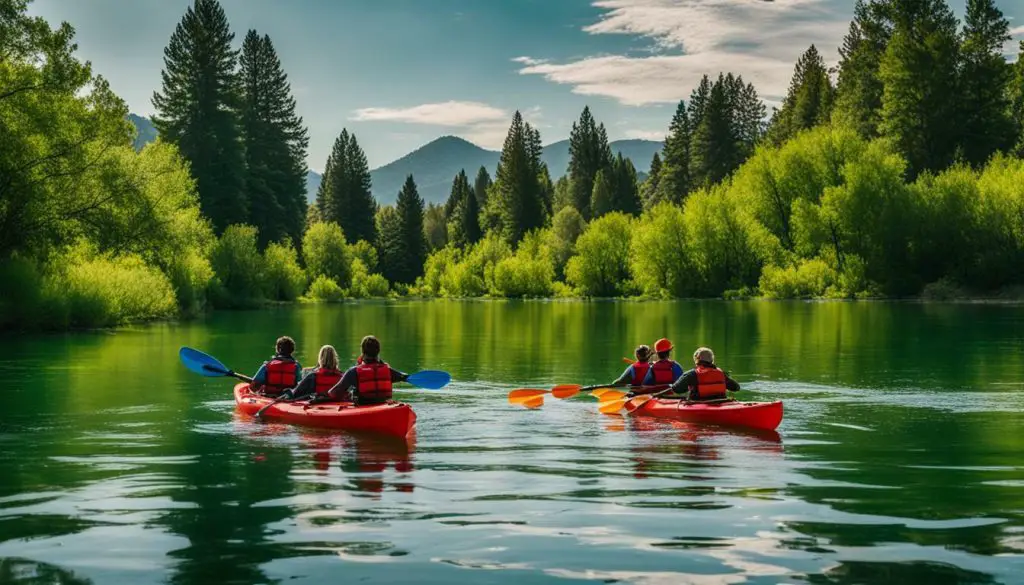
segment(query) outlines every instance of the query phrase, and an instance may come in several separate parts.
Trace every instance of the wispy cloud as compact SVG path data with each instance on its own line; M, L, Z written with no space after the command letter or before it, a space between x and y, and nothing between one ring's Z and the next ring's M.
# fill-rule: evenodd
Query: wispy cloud
M453 133L485 148L498 149L502 146L512 118L511 112L484 103L472 102L449 101L442 103L423 104L404 108L386 108L376 107L362 108L355 111L351 119L355 121L374 122L394 122L410 124L445 127L452 129ZM543 128L543 113L540 106L534 106L521 112L525 120L538 128Z
M624 133L627 138L634 139L641 139L655 141L663 141L666 136L666 130L653 130L631 129Z
M387 108L373 107L357 109L351 119L355 121L385 121L453 127L458 127L509 119L511 115L506 111L483 103L475 102L447 101L449 102L424 104L403 108Z
M1010 29L1009 34L1012 36L1024 36L1024 26L1020 26Z
M542 75L551 82L572 86L574 93L614 98L625 105L640 106L661 103L673 103L688 96L702 75L730 71L755 84L762 96L772 98L784 95L796 60L811 43L816 44L825 55L833 54L848 26L850 15L837 10L836 0L775 0L771 2L743 0L596 0L593 5L605 11L599 21L584 28L590 34L615 34L639 36L654 41L656 55L637 57L622 55L598 56L562 63L531 57L519 57L514 61L522 65L519 72L525 75Z

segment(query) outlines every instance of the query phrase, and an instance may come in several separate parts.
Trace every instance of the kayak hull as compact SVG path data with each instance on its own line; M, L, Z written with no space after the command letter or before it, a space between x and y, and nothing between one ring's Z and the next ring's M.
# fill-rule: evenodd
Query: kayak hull
M688 422L743 427L774 431L783 419L783 405L782 401L768 402L741 402L735 401L719 403L687 403L681 400L654 399L647 402L633 413L650 416L673 419Z
M310 405L305 402L280 402L269 407L261 417L265 420L311 427L352 431L378 433L402 437L408 436L415 424L416 416L409 404L397 402L379 405L365 406L356 406L350 402L341 402ZM254 415L262 408L271 403L273 399L251 392L248 383L238 383L234 389L234 394L237 410L248 415Z

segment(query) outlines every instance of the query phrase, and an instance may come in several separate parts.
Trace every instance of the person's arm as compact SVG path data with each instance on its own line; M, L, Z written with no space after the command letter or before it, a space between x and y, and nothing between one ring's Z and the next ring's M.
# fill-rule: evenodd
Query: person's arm
M355 387L358 380L355 368L351 368L344 373L341 380L333 387L327 393L331 399L344 401L352 398L352 394L351 389Z
M620 377L610 384L609 386L615 387L624 386L630 385L634 375L634 366L631 365L626 368Z
M266 382L267 370L267 365L265 361L257 371L253 378L251 385L251 389L257 390L263 386Z
M726 373L725 375L726 381L726 387L727 391L733 391L731 392L739 391L741 388L738 382L733 379Z
M399 382L403 382L408 379L409 375L402 372L394 368L390 368L391 375L391 379L392 383Z
M689 370L681 375L677 381L672 384L670 388L671 392L669 393L679 396L688 396L690 387L695 386L696 378L696 374L694 370Z
M683 377L684 373L681 365L677 363L673 363L673 378L677 381Z
M290 392L295 399L303 398L315 393L315 379L316 375L313 371L304 376L294 389Z

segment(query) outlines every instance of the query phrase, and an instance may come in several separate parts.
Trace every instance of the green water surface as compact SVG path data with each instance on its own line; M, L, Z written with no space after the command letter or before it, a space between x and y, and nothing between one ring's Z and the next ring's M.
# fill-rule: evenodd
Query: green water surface
M862 303L396 302L291 307L255 312L217 313L202 320L99 332L21 338L8 334L0 344L4 402L0 419L0 583L62 584L237 583L546 583L723 584L1024 583L1024 307L1011 306ZM383 340L385 358L402 370L445 369L456 378L444 391L400 390L419 415L415 436L407 442L257 423L234 413L230 380L197 378L176 361L180 345L203 349L237 370L252 373L282 333L294 336L303 365L313 365L320 344L335 343L345 361L355 357L359 339L370 332ZM672 337L684 358L699 344L713 347L722 366L744 385L744 400L783 399L786 416L777 434L757 434L648 419L599 416L594 400L583 396L527 411L507 403L507 391L515 387L612 381L634 344Z

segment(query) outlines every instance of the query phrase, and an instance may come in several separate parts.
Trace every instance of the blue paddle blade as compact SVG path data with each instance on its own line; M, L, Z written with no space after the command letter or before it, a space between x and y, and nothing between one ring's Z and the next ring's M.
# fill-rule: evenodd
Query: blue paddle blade
M424 389L440 389L447 385L451 380L451 375L443 371L428 370L411 374L406 381L411 384Z
M198 374L209 377L216 377L228 375L230 370L216 359L200 351L187 347L182 347L179 352L179 357L183 364L190 370Z

